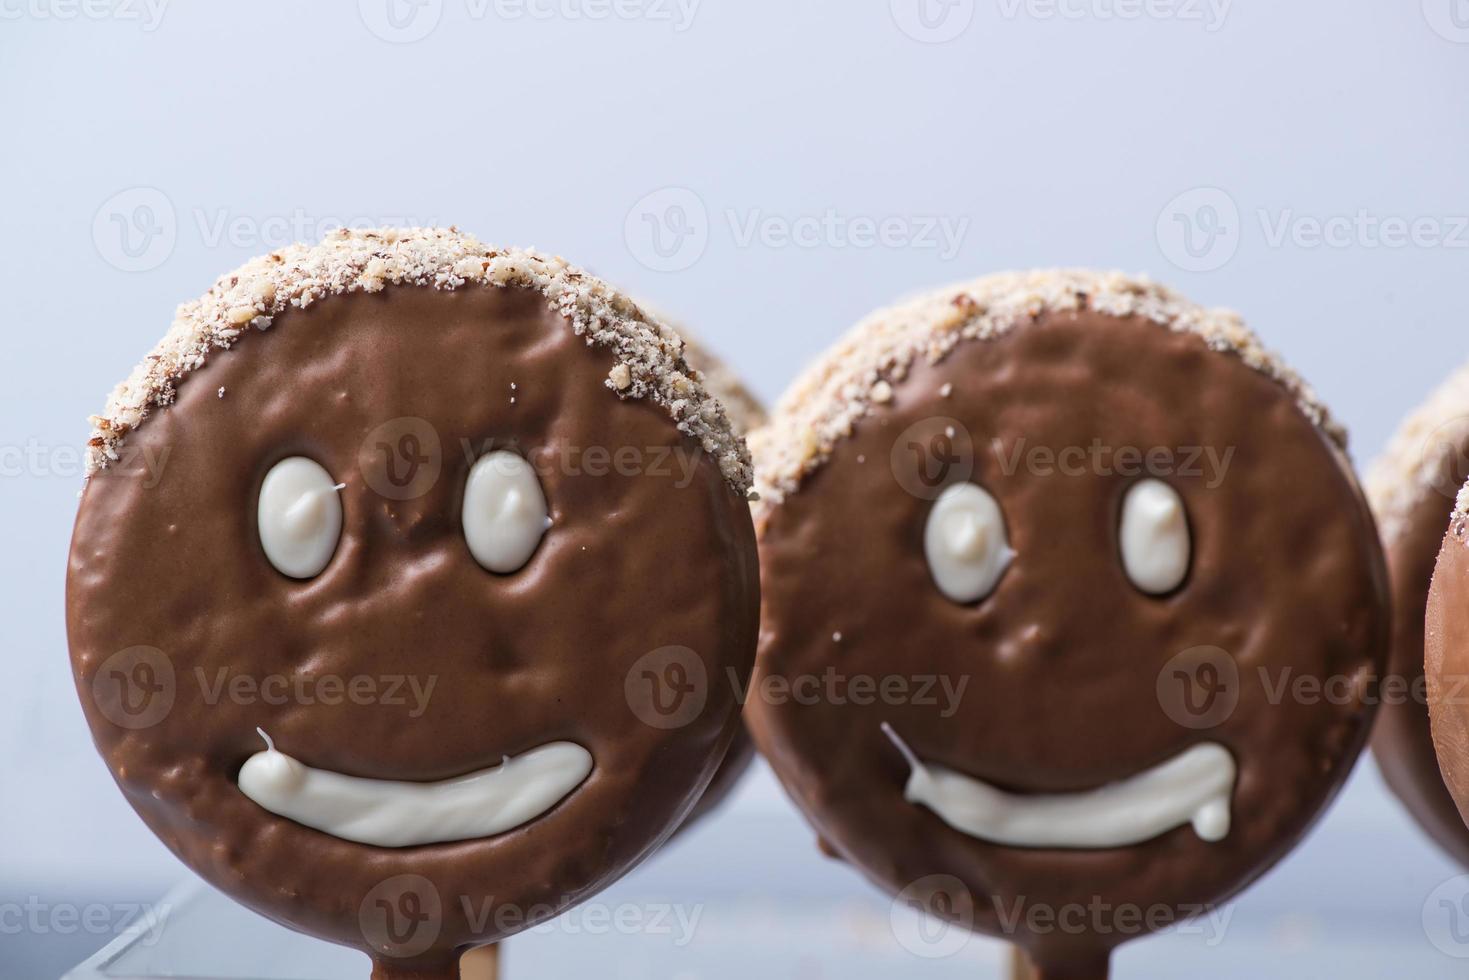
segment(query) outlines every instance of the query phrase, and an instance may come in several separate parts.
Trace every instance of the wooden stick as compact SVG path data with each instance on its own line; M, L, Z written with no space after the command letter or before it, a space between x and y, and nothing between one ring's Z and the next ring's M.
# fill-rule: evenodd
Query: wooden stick
M1075 960L1062 964L1037 965L1020 946L1011 946L1010 980L1108 980L1110 975L1109 966L1110 955L1106 952L1084 960Z
M500 980L500 948L498 943L468 950L460 959L460 980Z

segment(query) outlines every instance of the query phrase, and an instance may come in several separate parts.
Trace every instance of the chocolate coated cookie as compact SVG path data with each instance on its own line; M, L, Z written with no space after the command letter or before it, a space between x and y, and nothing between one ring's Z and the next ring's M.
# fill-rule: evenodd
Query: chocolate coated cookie
M1421 826L1442 847L1464 865L1469 866L1469 831L1444 783L1430 731L1424 672L1424 629L1428 593L1457 492L1469 475L1469 370L1462 369L1449 378L1399 429L1384 456L1375 463L1367 479L1368 493L1381 530L1389 566L1393 603L1393 633L1388 682L1383 685L1383 706L1372 737L1373 754L1387 783Z
M95 419L90 474L75 528L68 578L68 627L77 686L99 750L134 809L181 859L233 898L289 926L369 951L379 976L455 976L457 954L551 917L609 884L665 839L692 808L738 729L738 706L728 685L698 684L695 674L744 676L754 656L759 580L748 503L749 459L726 414L682 356L682 341L620 294L557 258L487 246L451 230L339 232L317 247L292 247L251 262L181 309L171 331Z
M1335 795L1366 739L1389 630L1386 574L1374 524L1342 450L1344 438L1311 392L1228 312L1203 310L1151 283L1077 271L993 277L933 293L871 317L799 380L755 439L763 604L761 644L747 716L761 750L826 844L898 899L1025 948L1040 977L1104 977L1113 947L1223 903L1290 851Z

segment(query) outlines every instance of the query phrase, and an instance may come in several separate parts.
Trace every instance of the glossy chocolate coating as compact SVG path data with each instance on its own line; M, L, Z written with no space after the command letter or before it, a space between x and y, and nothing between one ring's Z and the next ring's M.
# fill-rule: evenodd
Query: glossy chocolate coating
M709 784L680 829L684 829L713 812L728 798L753 761L755 754L755 746L747 730L741 726Z
M619 398L605 386L614 355L586 343L537 293L519 288L398 286L375 294L351 293L285 312L265 334L249 334L183 380L177 400L128 437L128 446L167 458L157 486L136 468L109 467L87 486L75 529L68 579L68 624L77 684L98 748L133 807L180 859L237 900L289 926L370 951L380 976L453 975L456 950L501 938L582 900L621 876L674 829L694 804L739 727L732 685L710 683L703 708L673 728L645 723L624 688L640 657L673 644L695 651L711 679L749 672L756 638L759 578L748 504L657 404ZM258 725L305 765L363 777L429 782L475 771L547 742L570 739L591 751L595 767L585 782L542 817L492 838L393 850L350 843L270 814L241 794L234 780L242 763L261 748ZM287 580L266 562L255 529L256 498L267 469L288 455L309 455L345 484L343 537L326 571L310 582ZM489 449L515 448L535 460L554 523L525 567L508 576L489 573L469 554L460 523L463 488L473 459ZM262 703L208 695L221 669L253 678L410 675L438 680L421 718L386 704ZM120 727L95 695L111 682L98 672L116 652L139 644L161 650L174 681L170 709L145 728ZM438 920L382 943L374 897L393 879L413 886L386 896L387 905ZM384 496L389 465L404 479L410 455L438 475ZM441 445L400 442L404 418L427 422ZM589 453L627 449L647 465L619 467ZM692 461L686 481L673 459Z
M1426 607L1424 649L1431 734L1445 786L1464 822L1469 822L1469 617L1464 610L1469 607L1469 528L1462 514L1453 516L1436 563Z
M1388 670L1397 682L1394 688L1384 687L1384 702L1372 738L1372 751L1385 780L1424 830L1462 865L1469 866L1469 831L1446 787L1432 740L1428 708L1424 700L1425 617L1429 589L1453 504L1451 498L1431 489L1422 496L1402 522L1397 536L1386 544L1393 603L1393 637ZM1456 485L1467 476L1461 452L1449 482Z
M759 398L749 389L732 369L701 344L693 339L680 322L674 324L685 341L685 357L689 364L704 375L705 383L726 409L737 432L743 436L766 421L766 410ZM753 761L755 754L754 744L746 728L742 725L714 776L680 830L691 826L714 811L727 800Z
M1102 975L1109 950L1149 927L1122 923L1121 908L1186 912L1228 899L1287 853L1334 797L1363 745L1371 717L1370 683L1383 670L1389 629L1386 573L1372 518L1343 454L1302 412L1287 390L1232 355L1211 351L1198 336L1141 320L1087 312L1045 314L994 339L963 342L937 366L922 360L802 484L760 521L763 609L760 654L747 716L763 753L825 842L889 893L908 892L936 912L1025 947L1042 977ZM902 797L909 768L878 727L889 722L919 756L1017 794L1075 792L1126 779L1204 740L1223 744L1239 766L1229 834L1208 844L1187 825L1135 846L1085 851L1004 847L965 835ZM1118 523L1123 496L1138 477L1091 468L1077 476L1013 460L1014 447L1090 447L1096 439L1111 447L1209 447L1234 453L1223 481L1164 474L1185 500L1193 544L1192 568L1180 590L1162 598L1143 595L1127 579L1119 556ZM998 498L1017 557L987 599L961 606L937 590L923 556L924 526L939 484L967 478L963 464L935 470L935 493L915 496L895 479L894 445L934 418L954 419L973 443L973 478ZM938 676L968 683L954 715L910 698L864 704L769 698L768 679L821 675L829 667L851 677ZM1238 705L1203 728L1186 727L1165 709L1159 681L1175 654L1203 645L1223 648L1238 668ZM1099 901L1119 913L1106 930L1032 927L1029 911L1086 910ZM1350 693L1342 702L1269 697L1270 685L1300 677L1344 679ZM963 439L925 446L925 459L953 458ZM957 878L957 894L929 876Z

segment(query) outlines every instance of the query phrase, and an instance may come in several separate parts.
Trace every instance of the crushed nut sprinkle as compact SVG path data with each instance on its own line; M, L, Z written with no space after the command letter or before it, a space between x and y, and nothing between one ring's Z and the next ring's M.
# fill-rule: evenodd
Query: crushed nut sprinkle
M1417 410L1402 422L1383 453L1369 468L1366 480L1367 492L1383 538L1388 542L1396 540L1406 528L1414 510L1428 495L1444 492L1441 481L1446 478L1462 442L1469 438L1469 364L1448 377ZM1453 508L1446 505L1444 515L1446 524L1451 510L1460 516L1469 513L1469 493L1461 492ZM1452 431L1443 431L1456 422L1464 423Z
M699 373L705 386L724 407L737 433L744 437L768 421L765 405L745 384L739 375L698 339L682 321L646 303L639 303L643 308L674 329L684 341L685 360Z
M1141 316L1171 330L1198 334L1212 350L1233 354L1292 393L1302 412L1343 450L1347 433L1335 423L1312 389L1254 336L1234 311L1201 308L1163 286L1119 273L1082 270L1043 270L995 275L931 292L866 317L797 380L777 405L771 423L751 435L762 512L776 505L829 459L837 444L851 435L858 420L893 397L893 385L905 378L917 358L940 363L961 341L992 339L1047 312L1074 312L1087 309L1118 317ZM941 394L946 398L953 390L947 384Z
M620 397L648 399L668 411L680 429L713 456L730 487L744 496L750 492L752 477L749 453L724 409L684 357L684 344L678 334L606 283L556 257L529 250L493 247L455 229L339 229L316 246L294 245L255 259L217 281L202 298L180 305L167 335L112 393L102 414L92 417L86 469L89 476L113 462L126 435L140 426L153 409L173 402L178 384L217 350L229 349L247 328L266 330L280 313L291 308L303 309L329 296L353 292L376 292L390 285L453 290L471 284L501 288L513 286L536 289L586 343L611 350L618 362L609 380Z

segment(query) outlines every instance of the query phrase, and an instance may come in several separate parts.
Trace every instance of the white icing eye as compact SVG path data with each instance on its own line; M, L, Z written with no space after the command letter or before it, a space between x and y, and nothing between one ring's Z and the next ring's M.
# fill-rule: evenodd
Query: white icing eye
M465 537L473 556L485 569L502 574L516 571L528 561L551 523L545 498L533 469L525 459L513 452L495 451L481 458L472 466L465 493L462 518Z
M338 485L321 465L306 457L290 457L272 467L261 486L257 512L258 534L267 558L276 569L291 578L308 579L317 576L330 561L340 539L343 517Z
M1149 595L1161 595L1171 592L1183 582L1188 570L1191 554L1191 539L1183 500L1173 488L1160 480L1147 479L1129 489L1122 508L1120 538L1122 560L1128 577L1139 590Z
M925 530L925 553L934 581L945 596L958 603L975 602L991 593L1015 555L1008 542L1002 513L996 500L984 489L970 482L949 486L939 497L929 515Z

